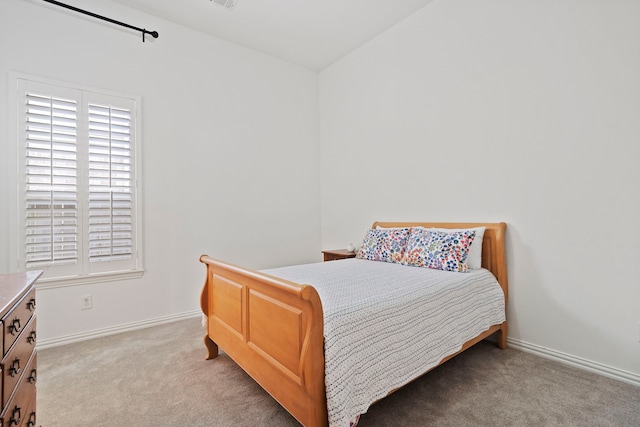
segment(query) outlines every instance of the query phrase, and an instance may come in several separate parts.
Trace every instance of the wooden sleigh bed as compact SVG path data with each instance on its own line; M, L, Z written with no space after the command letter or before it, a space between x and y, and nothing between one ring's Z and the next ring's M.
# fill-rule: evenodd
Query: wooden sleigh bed
M318 292L310 285L297 283L231 264L203 255L199 260L206 265L206 279L201 296L201 307L207 321L207 331L204 340L208 352L207 360L218 356L218 346L285 408L304 426L328 426L327 402L325 392L325 370L323 308ZM371 228L416 227L459 228L486 227L482 245L482 267L492 272L502 289L506 305L508 290L505 250L506 223L473 223L375 222ZM465 342L460 350L443 358L440 364L462 352L478 342L497 332L498 347L507 348L507 321L493 325L475 337Z

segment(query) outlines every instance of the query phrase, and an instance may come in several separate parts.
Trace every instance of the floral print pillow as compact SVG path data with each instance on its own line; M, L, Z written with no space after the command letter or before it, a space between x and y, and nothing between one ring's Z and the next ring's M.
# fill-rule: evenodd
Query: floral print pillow
M358 258L368 260L400 263L403 259L406 243L410 233L410 228L400 228L396 229L370 229L365 236L362 244L356 256Z
M468 267L466 261L471 245L475 237L476 232L473 230L450 232L437 231L421 228L413 228L407 242L405 251L402 263L406 265L431 268L441 270L457 272L468 272Z

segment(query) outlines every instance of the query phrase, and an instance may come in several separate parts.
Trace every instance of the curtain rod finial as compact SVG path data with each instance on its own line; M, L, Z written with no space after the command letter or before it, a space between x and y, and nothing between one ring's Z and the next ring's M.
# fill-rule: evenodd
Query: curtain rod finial
M142 34L142 39L144 43L145 41L145 34L149 34L155 38L158 38L159 35L157 31L149 31L145 29L143 29L141 30Z

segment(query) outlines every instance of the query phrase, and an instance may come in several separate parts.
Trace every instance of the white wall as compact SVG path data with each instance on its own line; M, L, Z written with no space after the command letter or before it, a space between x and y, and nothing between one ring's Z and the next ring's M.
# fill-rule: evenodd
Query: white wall
M373 220L506 221L510 296L508 314L511 341L565 356L640 379L640 245L640 24L640 1L552 0L517 2L506 0L438 0L320 73L321 213L323 247L343 247L347 241L359 242Z
M197 260L202 253L257 268L321 260L320 246L317 73L211 37L107 1L74 2L81 8L159 32L160 38L142 43L141 34L38 1L2 0L0 10L0 153L10 152L8 109L16 108L8 99L9 72L23 73L142 97L144 247L146 272L142 279L38 290L39 341L69 338L101 330L197 313L205 269ZM16 267L9 264L9 254L17 249L9 243L12 211L18 207L9 205L14 158L0 154L0 273L15 271ZM92 294L94 309L80 311L80 295Z

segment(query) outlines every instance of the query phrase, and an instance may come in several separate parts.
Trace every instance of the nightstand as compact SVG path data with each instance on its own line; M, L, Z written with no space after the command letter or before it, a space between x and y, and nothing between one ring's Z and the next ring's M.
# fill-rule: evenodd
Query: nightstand
M357 255L357 251L349 251L346 249L337 249L335 250L326 250L321 252L324 254L324 262L329 261L345 259L349 258L353 258Z

